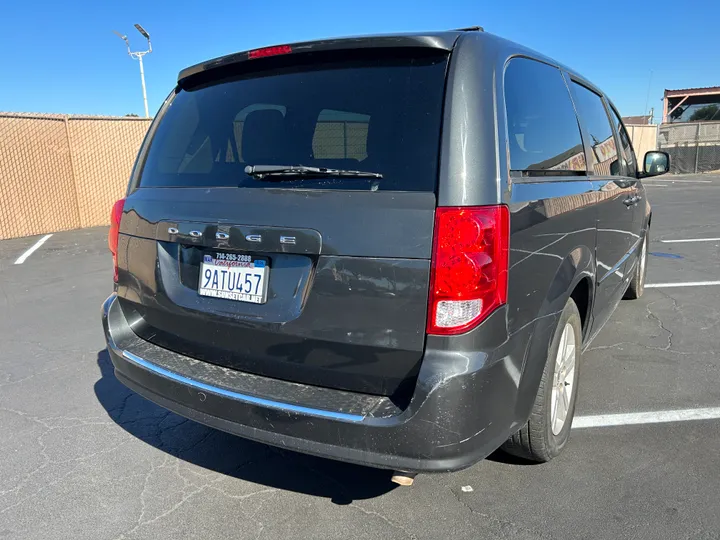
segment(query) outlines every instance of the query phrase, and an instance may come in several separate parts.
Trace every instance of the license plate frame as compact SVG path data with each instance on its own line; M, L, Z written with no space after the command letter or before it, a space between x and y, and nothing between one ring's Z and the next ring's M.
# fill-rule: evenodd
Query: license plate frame
M266 304L270 275L270 262L267 257L245 254L212 251L203 253L200 265L197 291L200 296L222 299L253 304ZM210 272L209 279L206 273L206 269ZM249 292L245 292L245 287L249 287ZM213 287L216 282L219 287ZM235 284L240 283L240 288ZM255 279L260 276L259 280Z

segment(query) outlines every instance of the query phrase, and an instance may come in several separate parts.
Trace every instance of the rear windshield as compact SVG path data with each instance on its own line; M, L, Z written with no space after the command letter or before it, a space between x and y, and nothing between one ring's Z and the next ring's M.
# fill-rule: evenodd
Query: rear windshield
M191 90L179 90L163 114L150 145L140 178L139 187L259 187L420 191L434 191L436 181L442 107L447 56L442 57L322 63L246 75ZM298 165L382 173L383 179L351 178L294 179L271 183L252 178L244 173L245 165Z

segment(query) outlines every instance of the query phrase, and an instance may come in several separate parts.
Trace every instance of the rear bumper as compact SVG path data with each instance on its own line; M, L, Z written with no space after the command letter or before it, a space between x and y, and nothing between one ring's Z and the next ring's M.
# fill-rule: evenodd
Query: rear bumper
M116 298L113 294L104 304L102 318L109 352L118 380L142 396L178 414L215 428L253 440L305 453L374 467L411 471L449 471L465 468L490 454L519 426L515 414L523 347L514 347L507 339L497 340L503 333L505 313L499 310L473 332L484 331L489 337L485 341L494 348L481 351L448 350L442 338L428 337L428 346L411 403L404 409L395 408L387 399L292 383L246 374L198 361L161 348L137 337L132 331ZM475 344L484 340L470 335L466 341Z

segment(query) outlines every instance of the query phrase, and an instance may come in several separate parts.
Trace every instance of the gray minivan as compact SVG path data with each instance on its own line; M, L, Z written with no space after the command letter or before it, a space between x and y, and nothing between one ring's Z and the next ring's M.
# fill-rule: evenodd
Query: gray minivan
M533 461L548 461L560 452L568 439L576 402L581 353L606 322L622 297L638 298L643 292L651 211L640 178L669 170L666 153L649 152L640 170L618 111L601 91L577 73L526 48L474 28L448 32L346 38L276 46L229 55L185 69L154 120L139 153L125 198L114 204L109 242L115 265L115 291L103 305L103 325L117 378L141 395L185 417L246 438L307 453L396 471L396 481L408 483L419 471L448 471L467 467L500 448Z

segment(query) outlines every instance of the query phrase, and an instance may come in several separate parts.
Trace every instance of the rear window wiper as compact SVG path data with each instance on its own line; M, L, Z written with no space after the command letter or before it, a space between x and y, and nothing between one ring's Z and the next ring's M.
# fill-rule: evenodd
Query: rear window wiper
M380 179L384 177L381 173L362 171L336 169L315 167L299 165L292 166L280 165L249 165L245 167L245 173L250 176L260 180L277 181L310 178L341 177L370 178L375 178Z

